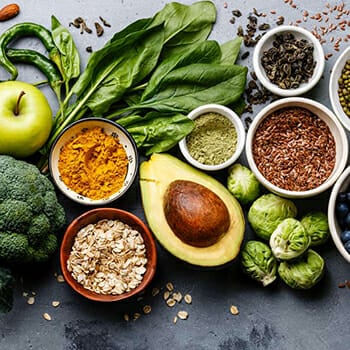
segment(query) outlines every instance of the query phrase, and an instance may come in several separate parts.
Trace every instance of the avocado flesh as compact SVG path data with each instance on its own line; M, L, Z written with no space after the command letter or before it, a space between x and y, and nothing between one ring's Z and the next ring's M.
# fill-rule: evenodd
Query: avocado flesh
M225 187L225 186L209 175L168 154L163 153L161 154L153 154L149 160L143 162L140 167L140 183L142 202L146 219L150 228L160 244L174 256L192 265L208 267L214 267L226 264L236 258L239 253L243 239L245 230L245 222L243 212L239 203ZM163 204L163 199L169 185L176 180L186 180L195 182L200 184L212 191L222 199L228 209L230 217L230 224L226 233L213 245L206 247L196 247L185 243L177 237L168 224L164 213Z

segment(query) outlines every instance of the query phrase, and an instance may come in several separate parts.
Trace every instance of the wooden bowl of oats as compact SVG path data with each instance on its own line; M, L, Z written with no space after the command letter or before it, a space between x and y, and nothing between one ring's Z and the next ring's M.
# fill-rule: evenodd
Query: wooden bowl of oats
M326 107L321 104L310 99L298 97L291 97L278 100L262 109L254 119L247 132L246 155L249 166L260 182L265 188L274 193L283 197L294 198L305 198L315 196L330 188L335 182L345 168L348 158L348 140L344 129L334 114Z
M91 300L105 302L119 301L136 295L145 290L155 275L157 260L156 244L152 234L143 221L132 213L116 208L96 208L84 213L71 222L67 228L60 247L60 261L62 273L67 283L74 291Z

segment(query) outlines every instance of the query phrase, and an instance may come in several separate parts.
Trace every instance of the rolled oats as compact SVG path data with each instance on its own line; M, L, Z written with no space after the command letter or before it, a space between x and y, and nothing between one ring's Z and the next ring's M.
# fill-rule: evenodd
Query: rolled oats
M146 266L148 261L146 255L146 249L142 235L128 225L118 220L111 220L106 219L98 221L96 224L90 224L81 229L77 234L69 257L67 261L67 267L73 278L75 279L87 289L95 292L99 294L107 294L118 295L135 289L141 282L146 271Z

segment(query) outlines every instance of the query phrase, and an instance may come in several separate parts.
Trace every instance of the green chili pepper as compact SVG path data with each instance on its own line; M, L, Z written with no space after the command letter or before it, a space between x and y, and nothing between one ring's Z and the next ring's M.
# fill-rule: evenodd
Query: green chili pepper
M10 61L15 63L19 63L32 64L37 68L46 76L51 87L54 89L58 86L60 86L63 82L62 78L55 65L47 58L42 54L36 51L29 49L16 49L12 48L6 50L6 54Z
M42 26L38 24L30 22L25 22L16 24L5 31L0 37L0 63L11 75L11 79L14 80L17 78L18 74L17 68L14 65L8 58L6 55L6 50L9 43L21 37L34 36L41 40L41 41L48 52L50 58L57 66L60 70L61 64L61 60L59 51L55 45L51 34L49 30Z
M63 84L63 80L59 72L54 63L42 54L36 51L29 49L7 49L6 52L8 59L15 63L20 63L31 64L40 70L46 77L52 89L56 95L59 103L61 106L61 85Z

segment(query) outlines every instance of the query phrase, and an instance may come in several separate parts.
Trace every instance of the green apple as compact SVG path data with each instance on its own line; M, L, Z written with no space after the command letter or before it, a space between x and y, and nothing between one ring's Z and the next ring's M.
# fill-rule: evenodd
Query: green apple
M52 111L47 99L40 89L28 83L20 81L6 81L0 83L0 154L10 155L17 158L24 158L32 155L44 145L48 138L53 124Z

